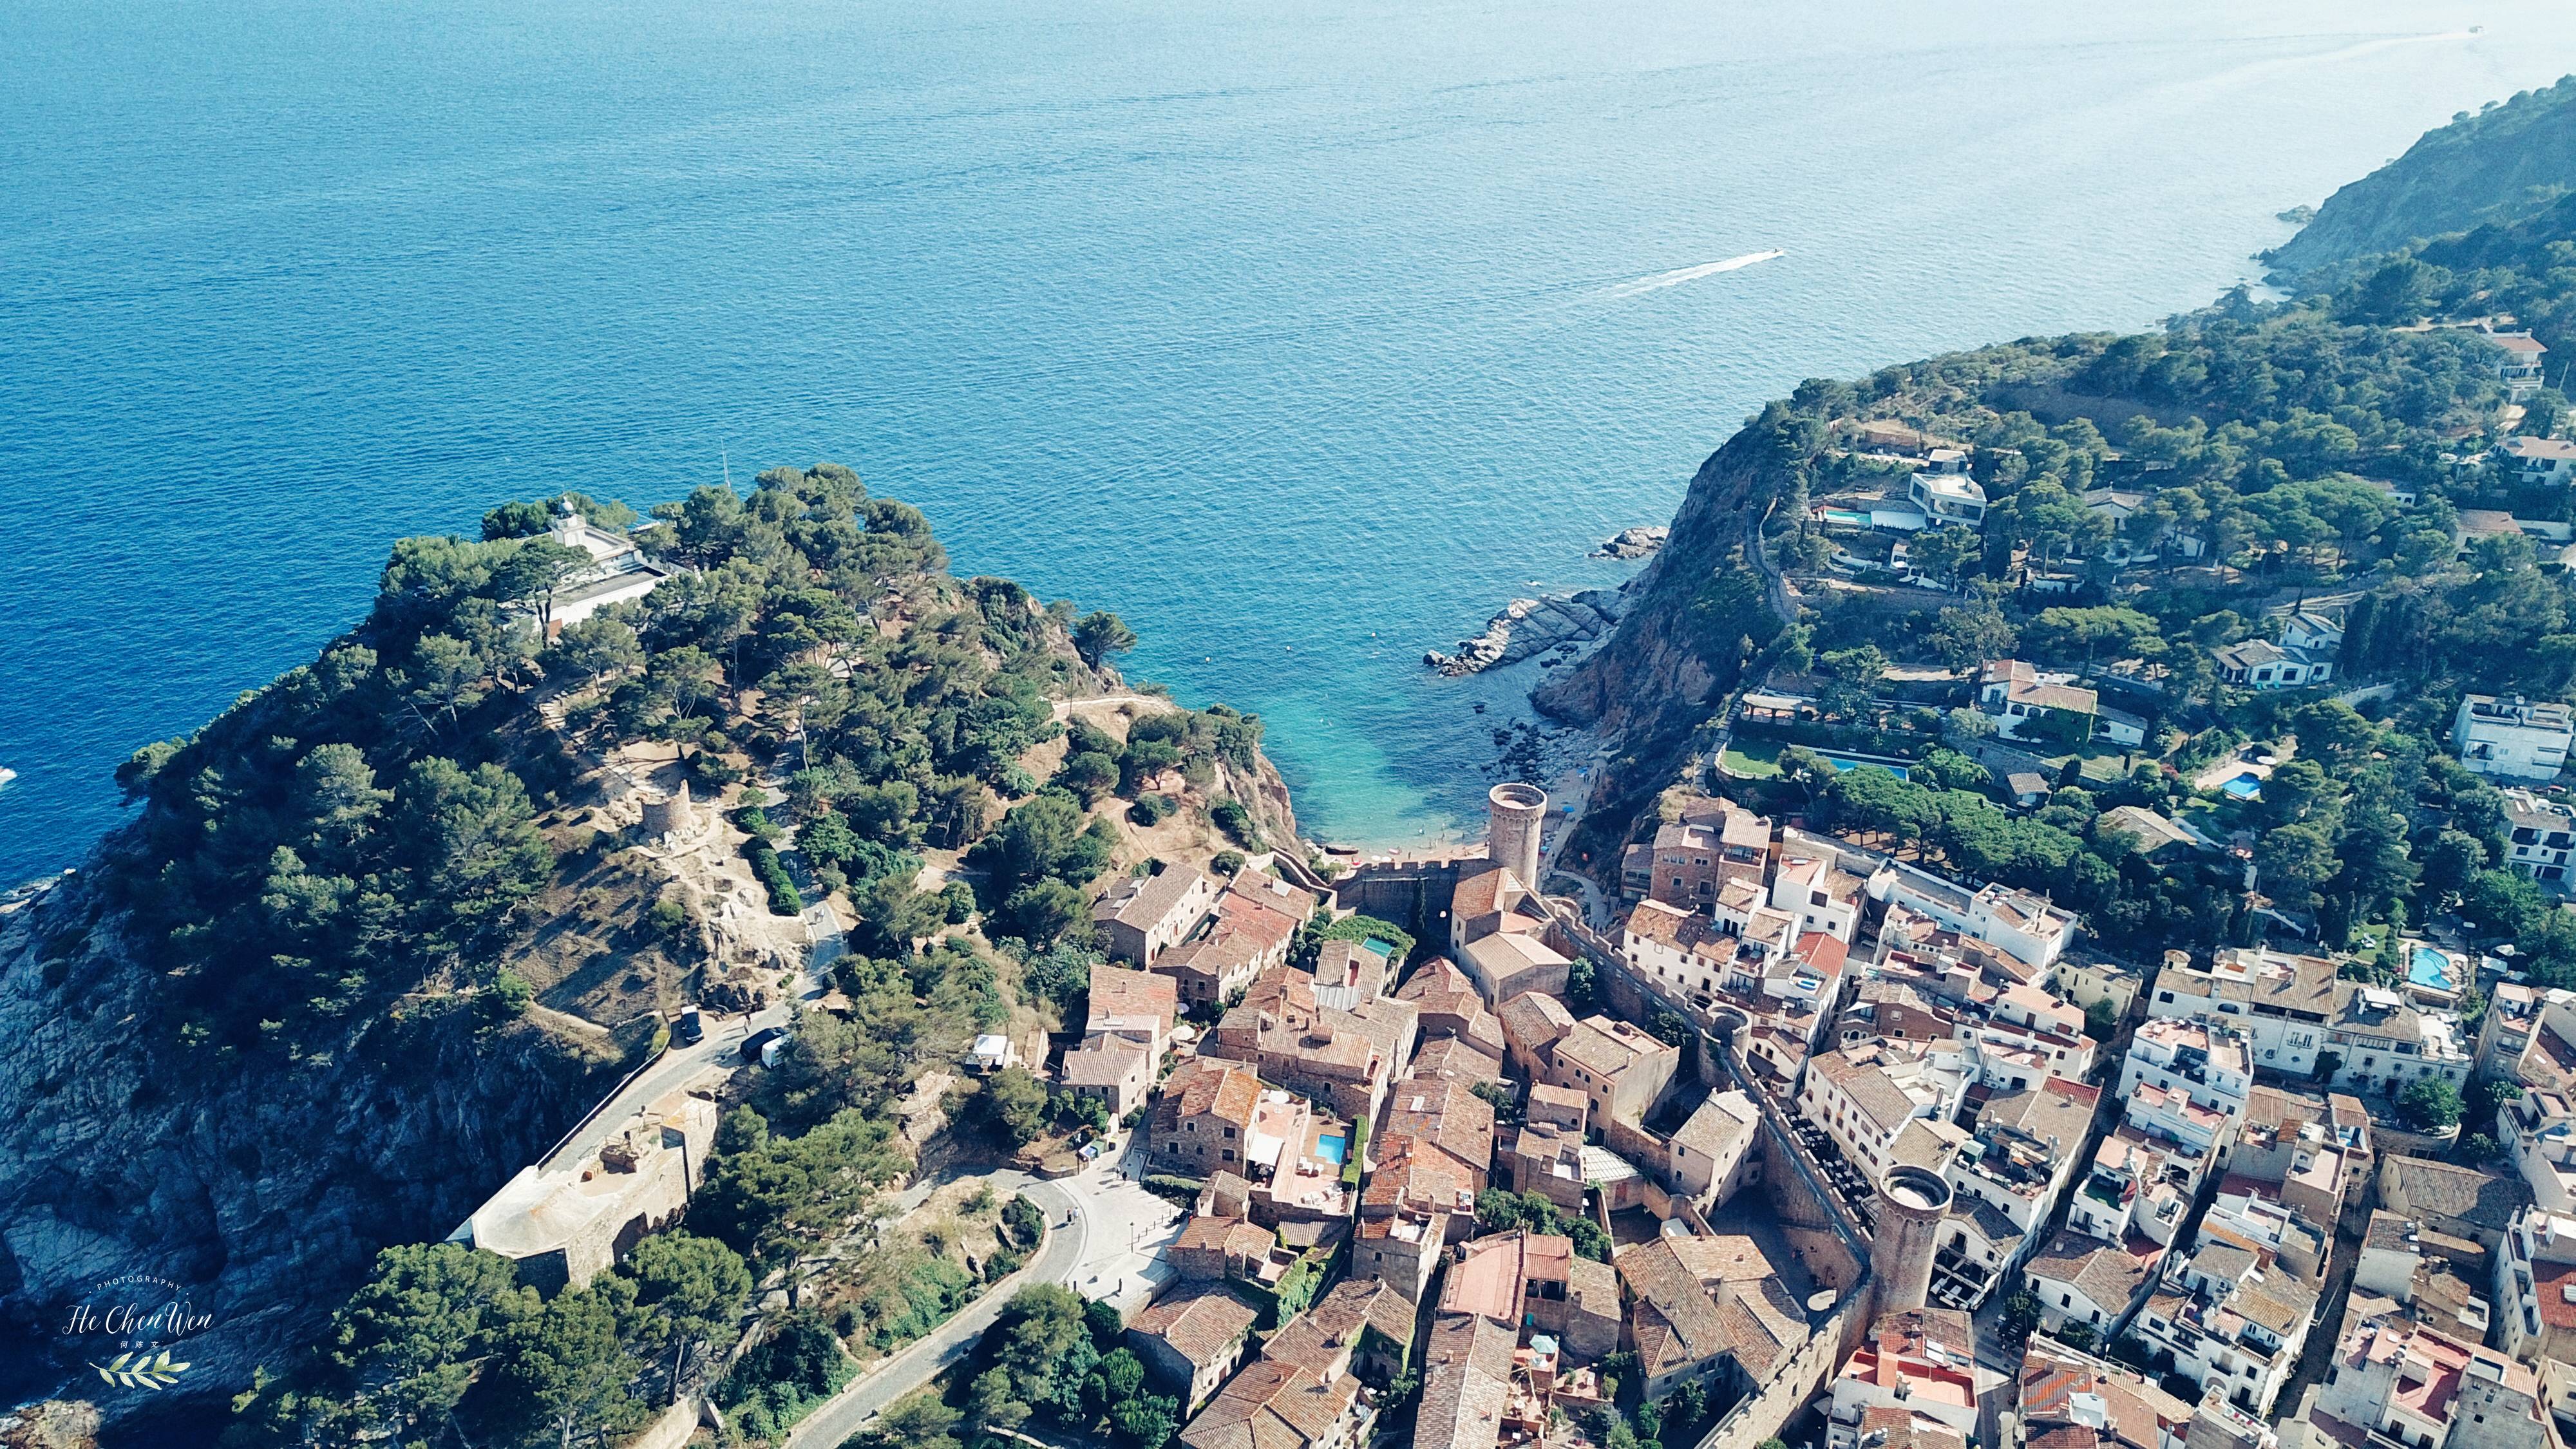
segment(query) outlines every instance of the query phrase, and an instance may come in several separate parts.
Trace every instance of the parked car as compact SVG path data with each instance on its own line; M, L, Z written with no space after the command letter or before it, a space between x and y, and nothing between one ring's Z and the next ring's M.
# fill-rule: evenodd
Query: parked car
M764 1067L774 1066L789 1034L784 1027L769 1027L753 1033L742 1043L741 1056L746 1061L756 1061Z
M690 1006L682 1011L673 1029L672 1038L678 1044L684 1046L696 1045L704 1039L704 1028L700 1007Z

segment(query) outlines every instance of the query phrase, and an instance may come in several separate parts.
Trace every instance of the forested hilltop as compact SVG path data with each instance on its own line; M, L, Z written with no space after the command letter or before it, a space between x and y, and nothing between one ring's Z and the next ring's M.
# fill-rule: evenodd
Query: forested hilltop
M707 1371L703 1341L730 1330L744 1293L847 1228L917 1151L896 1136L888 1104L981 1032L1051 1025L1079 1006L1091 961L1088 893L1104 874L1296 840L1256 719L1130 692L1108 661L1135 640L1115 616L1044 603L1008 580L954 578L924 516L832 464L764 472L748 496L709 486L643 520L622 505L572 493L495 508L476 537L402 539L363 622L190 737L141 749L118 777L141 811L76 874L9 918L0 943L0 1027L20 1043L0 1072L0 1199L11 1204L6 1281L16 1330L41 1343L88 1285L126 1271L179 1282L215 1324L185 1344L192 1368L168 1394L108 1396L109 1414L261 1385L238 1432L253 1442L411 1441L464 1413L478 1444L560 1439L567 1355L582 1346L582 1432L627 1426ZM759 924L828 897L853 929L830 977L837 1009L807 1013L759 1105L728 1117L691 1234L669 1234L596 1287L541 1303L502 1260L449 1245L378 1249L438 1239L668 1039L672 1014L718 988L772 1000L796 954L759 951ZM972 1291L954 1262L886 1254L837 1334L899 1341ZM640 548L666 576L647 596L550 631L552 603L593 567L557 530L566 514ZM635 800L688 786L731 873L692 877L633 828ZM1033 1135L1060 1109L1021 1078L947 1104L979 1131ZM807 1324L735 1387L753 1398L818 1362ZM762 897L767 917L728 920L729 899ZM1003 1240L1034 1232L1004 1213Z
M2455 116L2451 124L2424 134L2403 156L2336 191L2294 238L2265 257L2279 276L2294 281L2319 273L2329 285L2338 279L2333 273L2366 257L2397 250L2415 241L2526 218L2576 188L2576 76Z
M2576 205L2562 199L2460 234L2413 240L2287 302L2259 303L2240 290L2151 334L2038 337L1888 368L1858 381L1812 380L1765 409L1703 466L1628 619L1602 651L1540 693L1543 707L1607 729L1623 748L1575 853L1606 879L1624 842L1653 827L1655 794L1676 781L1739 794L1967 875L2045 891L2082 911L2103 945L2138 961L2276 934L2374 954L2402 928L2440 917L2477 944L2514 943L2537 980L2576 985L2576 923L2527 851L2564 795L2553 781L2518 796L2461 764L2449 734L2465 693L2563 701L2576 674L2576 590L2563 555L2576 512L2565 468L2567 400L2532 375L2525 331L2547 348L2549 380L2576 350ZM2011 741L1977 703L1984 670L2017 659L2099 701L2096 713ZM2542 107L2567 112L2573 84L2458 127L2470 157L2529 145ZM1801 700L1794 721L1731 718L1741 686ZM1873 524L1945 488L1961 504L1915 531ZM1907 776L1828 764L1827 751L1905 763ZM2108 739L2113 715L2141 732L2135 744ZM2187 827L2176 840L2119 808ZM2395 199L2401 188L2355 186L2352 197ZM1719 775L1700 768L1729 729Z

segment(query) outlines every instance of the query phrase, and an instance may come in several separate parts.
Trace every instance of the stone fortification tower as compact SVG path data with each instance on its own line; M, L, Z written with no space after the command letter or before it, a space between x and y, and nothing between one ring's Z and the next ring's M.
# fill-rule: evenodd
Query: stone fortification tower
M1548 798L1540 787L1524 783L1507 783L1494 786L1489 793L1488 859L1507 867L1532 891L1540 889L1539 868L1542 825Z
M658 839L666 835L686 835L694 828L695 820L688 784L684 779L670 796L657 798L647 795L642 803L642 829L647 839Z
M1875 1206L1871 1266L1877 1282L1877 1297L1872 1316L1926 1307L1932 1274L1938 1226L1953 1197L1951 1186L1939 1176L1920 1167L1899 1164L1881 1180Z

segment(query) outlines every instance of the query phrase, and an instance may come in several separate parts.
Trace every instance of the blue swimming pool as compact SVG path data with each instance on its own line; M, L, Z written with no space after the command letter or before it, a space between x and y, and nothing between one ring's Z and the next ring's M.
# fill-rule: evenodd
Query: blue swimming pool
M1323 1135L1318 1138L1318 1150L1325 1159L1337 1165L1344 1163L1346 1159L1348 1144L1346 1137L1338 1135Z
M2247 771L2234 777L2220 785L2222 792L2235 799L2251 801L2260 797L2261 778Z
M2460 984L2454 977L2454 967L2447 954L2430 946L2418 944L2410 951L2407 978L2410 983L2444 991L2457 990Z
M1908 766L1877 760L1858 760L1836 756L1826 756L1838 772L1846 772L1858 768L1869 767L1887 770L1901 781L1909 778Z

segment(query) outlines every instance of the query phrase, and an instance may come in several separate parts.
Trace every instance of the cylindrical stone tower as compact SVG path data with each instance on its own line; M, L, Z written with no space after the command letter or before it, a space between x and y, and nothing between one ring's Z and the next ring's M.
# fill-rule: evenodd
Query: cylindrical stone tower
M1918 1166L1900 1165L1890 1170L1879 1184L1871 1262L1878 1289L1873 1316L1926 1306L1931 1281L1938 1226L1952 1198L1952 1188L1939 1176Z
M1541 788L1527 783L1507 783L1494 786L1489 793L1488 858L1511 869L1527 888L1540 889L1539 869L1542 825L1548 798Z
M685 835L693 828L694 818L687 781L682 781L672 795L658 799L648 796L642 803L642 828L647 839L658 839L666 835Z

